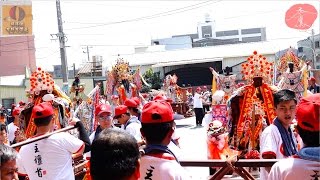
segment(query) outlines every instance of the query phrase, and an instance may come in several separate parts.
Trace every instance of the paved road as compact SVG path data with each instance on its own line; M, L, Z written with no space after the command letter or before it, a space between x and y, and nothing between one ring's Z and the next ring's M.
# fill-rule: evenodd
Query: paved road
M206 134L206 128L204 127L196 127L195 124L196 124L195 117L192 117L184 119L178 120L175 121L177 126L176 132L180 137L179 144L180 142L181 150L181 159L194 160L206 160L207 158ZM206 167L187 167L185 168L189 171L193 178L198 180L205 179L209 176L209 169Z
M177 120L175 121L177 126L176 132L177 132L180 137L180 141L181 151L180 159L193 160L206 160L207 158L206 132L206 128L204 122L203 125L205 126L200 127L196 127L195 124L196 124L195 117L191 117L185 119ZM185 167L187 170L191 175L193 179L197 180L201 180L208 179L209 173L209 168L207 167ZM241 179L243 178L237 177L226 177L225 180L229 179L236 180Z

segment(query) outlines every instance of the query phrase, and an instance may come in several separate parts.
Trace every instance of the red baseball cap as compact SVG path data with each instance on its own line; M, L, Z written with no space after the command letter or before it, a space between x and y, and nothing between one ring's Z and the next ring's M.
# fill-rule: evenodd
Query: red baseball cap
M170 104L174 101L170 98L168 98L163 94L159 94L152 100L157 101L155 100L160 101L166 101Z
M313 77L310 77L310 81L315 81L317 80Z
M128 107L137 108L138 106L137 102L135 100L131 99L126 99L124 103L124 105Z
M171 105L167 102L162 100L158 100L154 101L151 101L144 105L141 116L141 122L144 123L161 123L172 122L174 119L173 115L174 115Z
M167 98L165 95L160 93L161 94L156 95L153 99L154 101L159 100L163 100L164 102Z
M298 105L296 115L298 126L307 131L311 131L313 132L320 131L320 119L319 115L320 111L320 94L318 93L310 95L309 95L306 97L302 98Z
M134 97L130 99L134 100L137 104L137 106L139 106L141 102L140 101L139 97Z
M18 107L16 107L13 109L12 116L15 116L20 115L22 109Z
M120 105L115 108L115 113L114 118L116 118L116 117L128 112L128 110L127 106L123 105Z
M97 106L96 105L95 114L96 115L100 115L102 113L106 113L111 114L112 110L111 112L111 106L106 104L101 104Z
M35 119L39 118L43 118L53 115L53 108L51 104L52 103L46 102L42 102L44 103L41 103L33 107L32 112L32 114Z

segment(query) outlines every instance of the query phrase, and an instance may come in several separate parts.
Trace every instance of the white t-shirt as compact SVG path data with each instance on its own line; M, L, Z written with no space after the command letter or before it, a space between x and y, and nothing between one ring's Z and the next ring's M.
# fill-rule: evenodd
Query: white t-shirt
M11 144L14 139L15 137L15 132L17 131L18 127L15 125L14 124L12 121L7 127L8 129L8 138Z
M194 95L193 102L193 108L203 108L203 106L202 101L200 97L201 95L199 93L195 93Z
M141 157L141 161L140 168L141 179L163 180L186 180L191 179L191 175L190 177L188 173L180 164L178 164L174 157L171 154L165 153L161 154L152 156L146 155L145 155Z
M262 155L267 154L272 154L277 157L275 158L277 159L282 159L287 157L284 154L283 146L283 142L281 136L281 135L278 129L274 124L270 124L269 126L265 128L260 137L260 157L262 160ZM266 168L261 168L260 177L261 180L266 180L268 176L268 172L264 169ZM295 142L295 138L293 135L293 139ZM291 133L292 135L294 134L292 133Z
M72 164L72 154L78 152L84 143L70 134L65 132L54 134L47 138L22 146L19 152L18 161L18 168L20 174L27 174L31 180L41 179L52 180L75 180Z
M141 141L142 138L140 130L141 128L141 124L139 120L138 121L138 117L134 116L130 116L132 117L127 121L133 120L133 119L137 121L138 122L132 122L128 125L127 126L125 129L123 125L123 129L133 136L134 136L137 141Z
M318 179L320 176L320 163L316 161L311 161L302 159L296 156L292 157L294 158L290 158L284 159L279 161L273 165L268 177L268 180L301 180Z

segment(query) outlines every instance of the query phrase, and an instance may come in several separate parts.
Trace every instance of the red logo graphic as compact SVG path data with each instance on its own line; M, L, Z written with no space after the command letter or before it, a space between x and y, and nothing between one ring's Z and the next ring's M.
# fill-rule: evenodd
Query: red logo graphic
M17 6L13 6L10 10L9 14L11 18L18 21L22 21L25 17L25 10L24 12L23 8Z
M314 6L313 6L309 4L295 4L297 5L293 5L289 10L287 10L285 17L285 21L288 27L296 29L305 30L310 28L316 19L318 15L318 13Z

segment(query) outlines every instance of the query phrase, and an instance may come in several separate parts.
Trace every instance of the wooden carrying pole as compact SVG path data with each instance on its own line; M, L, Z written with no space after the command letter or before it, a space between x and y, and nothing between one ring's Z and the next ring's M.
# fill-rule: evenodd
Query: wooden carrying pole
M37 141L47 138L52 135L55 134L62 132L68 131L77 127L73 126L69 126L67 127L66 127L62 129L57 130L47 134L43 135L33 138L28 139L24 141L17 143L11 146L13 148L19 147L25 145L32 143L36 141Z

